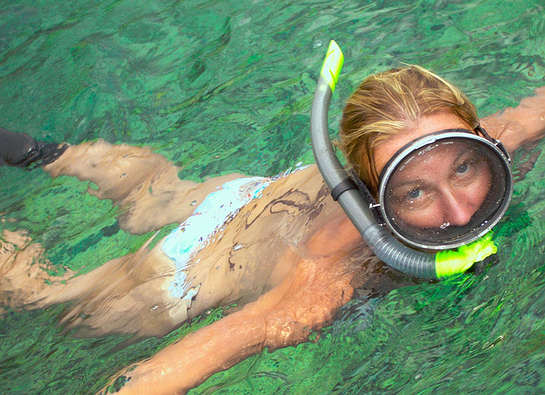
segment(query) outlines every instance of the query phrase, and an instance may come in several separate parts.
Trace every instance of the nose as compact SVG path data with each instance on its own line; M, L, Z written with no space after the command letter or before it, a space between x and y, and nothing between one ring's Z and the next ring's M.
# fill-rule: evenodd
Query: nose
M467 225L476 211L476 209L465 195L463 192L458 192L448 189L443 192L443 215L444 221L449 223L450 225L459 226Z

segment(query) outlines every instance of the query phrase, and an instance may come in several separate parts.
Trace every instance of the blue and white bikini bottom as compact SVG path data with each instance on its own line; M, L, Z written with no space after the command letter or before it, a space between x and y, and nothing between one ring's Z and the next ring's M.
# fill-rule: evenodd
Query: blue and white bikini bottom
M239 210L252 200L261 196L263 190L273 181L269 178L255 177L232 180L222 185L217 191L210 193L188 218L177 228L168 235L162 245L162 250L173 262L176 268L173 280L168 289L171 296L189 302L199 291L199 285L193 286L188 283L186 270L193 256L206 246L217 232L230 220L237 214Z

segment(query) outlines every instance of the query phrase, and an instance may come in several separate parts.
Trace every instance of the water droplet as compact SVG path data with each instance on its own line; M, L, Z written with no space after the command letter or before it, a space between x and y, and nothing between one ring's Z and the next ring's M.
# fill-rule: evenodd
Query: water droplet
M444 230L445 229L450 226L450 223L448 222L446 222L440 225L440 229Z

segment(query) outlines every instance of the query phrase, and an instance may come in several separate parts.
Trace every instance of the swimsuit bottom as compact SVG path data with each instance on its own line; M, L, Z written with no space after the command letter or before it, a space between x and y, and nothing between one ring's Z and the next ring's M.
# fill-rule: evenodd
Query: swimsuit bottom
M162 246L162 250L171 260L175 265L174 278L168 289L171 296L189 301L198 293L199 287L192 287L187 280L186 270L193 256L206 246L214 236L222 230L224 225L236 216L239 210L252 200L261 196L263 190L271 183L273 179L260 177L251 177L232 180L224 184L216 191L209 194L195 210L193 214L167 236Z

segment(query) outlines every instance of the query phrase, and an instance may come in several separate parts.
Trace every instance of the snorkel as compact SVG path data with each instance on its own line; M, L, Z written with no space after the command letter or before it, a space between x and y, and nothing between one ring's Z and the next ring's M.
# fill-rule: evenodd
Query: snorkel
M373 202L356 185L348 173L341 164L335 154L329 137L327 122L329 104L343 64L343 55L338 45L331 41L322 67L313 102L311 117L311 136L313 151L318 167L335 200L339 203L364 240L378 258L389 266L408 275L428 279L437 279L464 272L475 263L484 259L497 251L490 232L470 243L459 247L455 250L448 250L436 252L430 252L414 249L398 241L383 224L379 224L372 210ZM509 189L507 204L511 195ZM502 207L503 213L507 207Z

